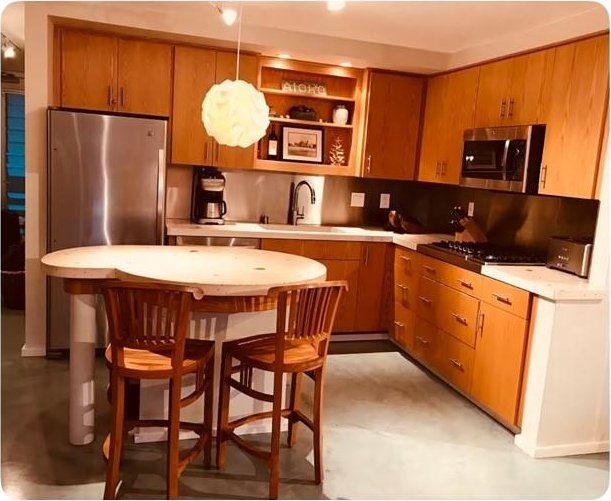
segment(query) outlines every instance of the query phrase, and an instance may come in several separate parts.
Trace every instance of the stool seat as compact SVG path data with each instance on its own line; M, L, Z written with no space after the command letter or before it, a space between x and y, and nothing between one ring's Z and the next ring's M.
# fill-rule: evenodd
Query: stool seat
M131 377L143 378L147 378L147 372L149 378L159 378L170 377L173 371L172 364L171 352L164 350L159 351L128 348L124 348L124 366L120 371ZM195 372L206 364L214 354L214 342L210 341L193 339L186 339L184 358L182 362L181 373L183 375ZM112 364L112 352L111 345L108 346L105 352L105 357L108 364Z
M272 333L228 342L226 348L229 353L230 351L233 358L250 363L262 369L273 371L276 355L275 351L276 347L276 333ZM290 365L309 363L323 362L323 357L320 356L318 350L318 343L315 342L309 343L285 341L283 355L283 360L284 370L290 372Z

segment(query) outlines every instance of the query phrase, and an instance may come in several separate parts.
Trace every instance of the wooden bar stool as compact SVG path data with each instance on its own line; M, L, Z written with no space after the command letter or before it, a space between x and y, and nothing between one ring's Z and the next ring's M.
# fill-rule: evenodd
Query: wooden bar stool
M270 289L269 295L278 300L276 333L253 336L223 343L217 438L217 464L220 469L225 465L227 440L232 440L244 451L267 461L270 470L269 495L272 499L278 498L279 480L280 427L282 417L289 419L288 446L294 445L296 438L296 424L301 421L313 431L315 478L317 485L323 481L322 452L322 403L324 371L329 339L341 294L348 287L344 280ZM255 399L272 403L272 410L251 415L229 422L230 391L231 387ZM253 446L235 432L238 427L254 421L272 417L271 450L264 450ZM300 382L302 372L314 379L314 399L313 420L307 417L299 410ZM253 368L274 373L273 395L252 388ZM291 374L291 389L289 407L282 410L283 377L284 373ZM239 380L233 379L233 374L239 374ZM238 364L233 365L234 358Z
M102 284L110 332L110 344L106 351L106 358L110 368L110 386L109 391L112 408L112 429L103 446L103 454L108 460L104 499L115 499L125 433L135 427L168 427L167 470L167 495L170 499L178 497L178 479L188 464L204 450L204 467L209 468L211 462L214 342L187 338L190 323L192 301L203 297L203 292L197 288L154 283L132 283L109 281ZM150 420L131 419L125 416L125 388L127 379L133 380L152 379L169 379L169 390L168 419ZM204 417L201 423L180 422L180 409L196 401L204 393ZM196 445L181 459L179 448L179 432L181 428L192 430L199 435ZM195 390L181 399L182 378L189 374L195 375Z

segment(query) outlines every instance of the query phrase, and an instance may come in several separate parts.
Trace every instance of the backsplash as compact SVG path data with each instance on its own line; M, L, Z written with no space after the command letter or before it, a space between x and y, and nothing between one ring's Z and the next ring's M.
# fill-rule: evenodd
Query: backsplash
M227 205L226 221L258 222L262 215L268 216L270 223L288 223L291 184L306 178L316 191L316 204L311 205L306 189L301 192L299 206L305 208L305 219L299 223L356 226L385 226L389 209L379 209L380 193L390 193L390 207L415 218L431 232L451 232L448 221L450 210L457 205L467 208L469 201L475 204L474 218L486 233L491 242L504 245L521 245L545 249L550 236L561 235L590 237L594 235L599 202L595 200L517 194L437 184L406 181L395 181L333 176L308 176L293 174L233 170L224 172L226 179L225 201ZM189 219L192 173L192 167L172 166L168 168L166 217ZM365 193L365 206L361 208L350 207L351 192Z

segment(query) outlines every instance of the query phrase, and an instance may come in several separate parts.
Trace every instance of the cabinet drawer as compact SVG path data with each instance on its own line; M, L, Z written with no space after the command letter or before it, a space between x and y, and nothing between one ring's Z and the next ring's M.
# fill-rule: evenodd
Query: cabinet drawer
M528 319L530 315L530 310L531 296L529 292L487 277L483 277L481 299L486 302L505 311L509 312L519 317Z
M479 300L468 295L454 290L444 285L438 285L438 295L439 299L436 314L437 325L445 331L472 347L475 347L475 342L479 305Z
M445 332L438 330L436 334L437 338L437 343L436 350L438 369L442 375L457 387L466 392L470 392L475 350Z
M419 360L428 366L435 367L436 369L436 348L437 328L433 325L417 317L415 317L413 347L413 355Z
M482 290L482 275L444 262L440 272L440 281L447 286L465 293L472 296L480 297Z
M392 336L399 345L411 352L413 350L414 342L414 332L415 314L411 311L396 305L392 332Z
M440 281L441 279L441 273L442 267L446 264L438 260L433 258L425 255L420 255L418 265L419 273L423 276L430 279Z
M315 259L329 259L352 260L361 260L361 248L362 246L360 242L323 241L310 240L302 241L303 245L303 256Z
M438 305L438 290L439 284L424 277L420 277L418 284L418 293L415 299L416 308L415 309L417 316L434 324L436 320L436 312Z
M416 310L416 303L418 300L418 290L417 281L399 281L395 278L394 291L394 301L395 305L399 305L407 309L414 311Z
M394 273L395 283L400 282L406 284L409 282L416 284L419 273L419 254L413 251L395 246L394 265Z

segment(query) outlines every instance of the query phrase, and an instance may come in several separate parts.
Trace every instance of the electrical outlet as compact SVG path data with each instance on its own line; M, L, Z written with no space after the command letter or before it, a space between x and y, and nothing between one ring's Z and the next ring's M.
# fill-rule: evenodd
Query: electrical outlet
M388 209L390 206L390 194L386 193L382 193L381 195L380 193L380 203L379 205L380 209Z
M469 217L473 217L474 213L474 202L469 202L468 206L468 210L467 214Z
M364 207L365 197L365 193L357 193L353 192L351 195L351 204L350 202L351 207Z

